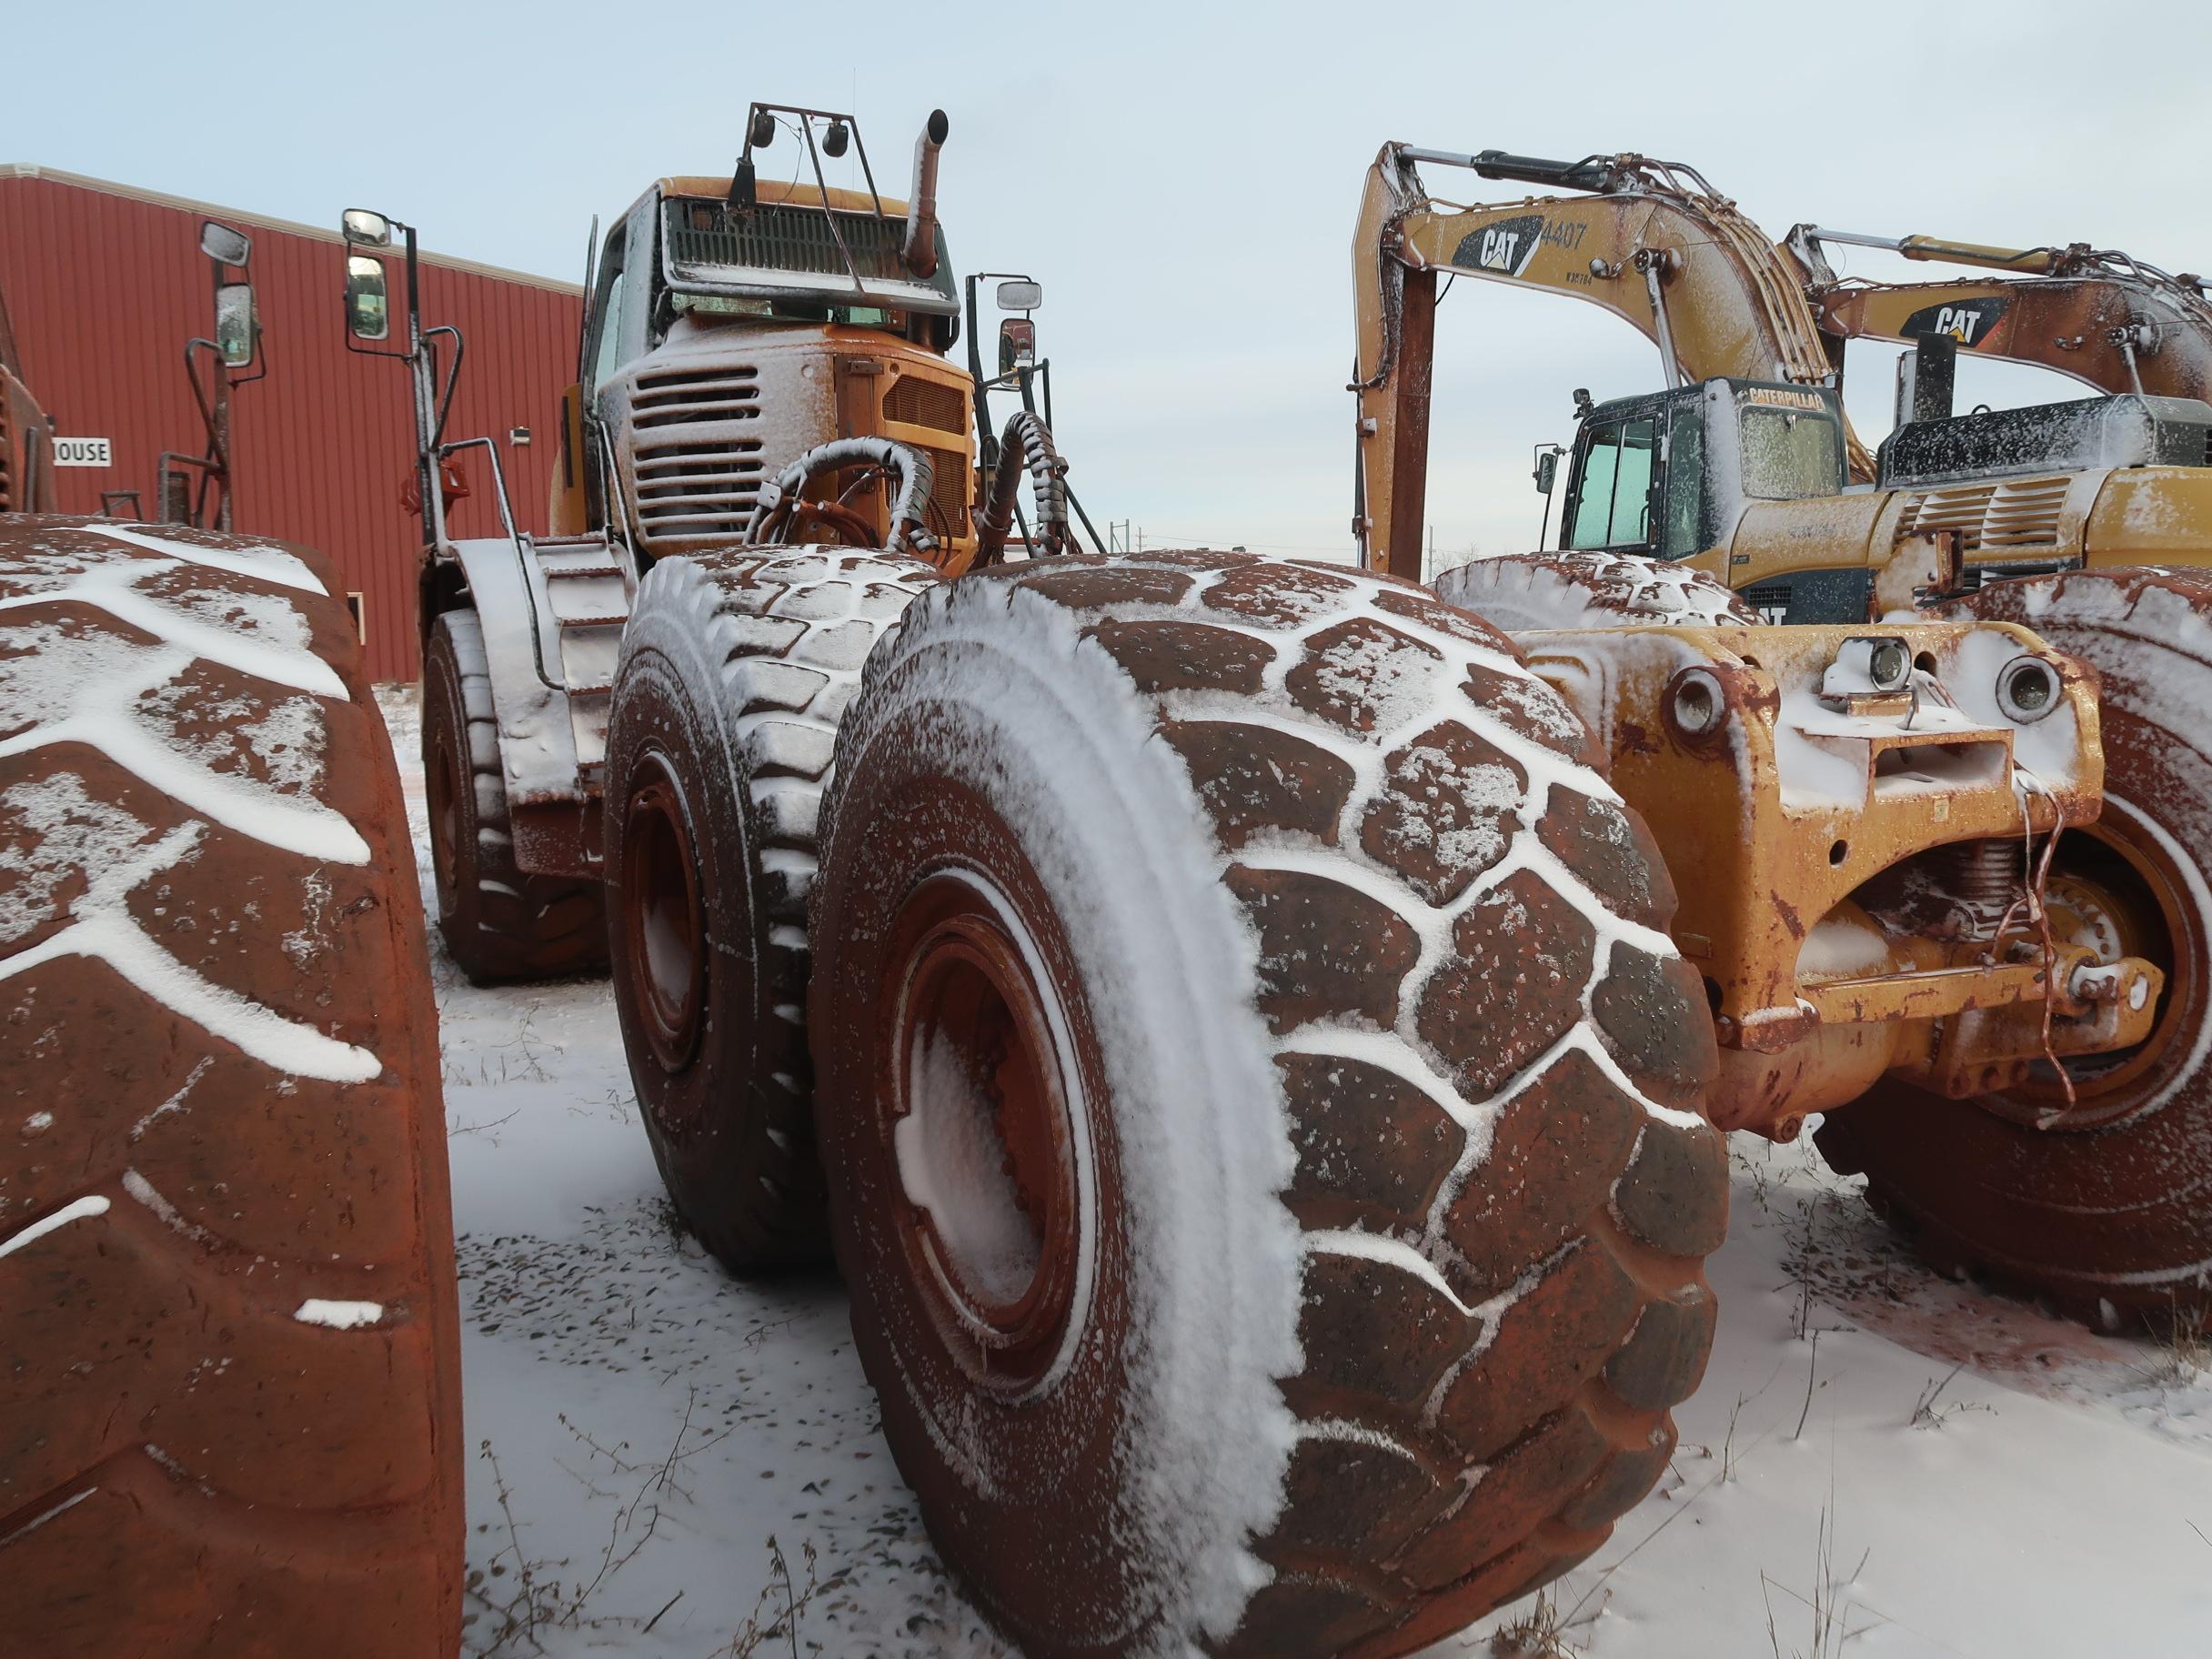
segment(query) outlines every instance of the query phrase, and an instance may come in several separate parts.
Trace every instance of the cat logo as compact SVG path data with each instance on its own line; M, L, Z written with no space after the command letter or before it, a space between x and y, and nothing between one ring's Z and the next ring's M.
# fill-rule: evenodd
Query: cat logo
M1524 272L1543 238L1545 225L1542 214L1528 214L1503 219L1469 233L1453 251L1451 263L1459 268L1517 278Z
M1970 349L1984 345L2009 307L2010 300L2006 297L1992 296L1935 305L1922 308L1908 317L1900 333L1907 340L1931 336L1949 336L1962 347Z
M1514 268L1516 249L1523 233L1501 228L1493 228L1482 233L1479 264L1484 268L1510 271Z
M1819 393L1807 390L1761 386L1753 386L1743 389L1743 401L1748 404L1792 408L1815 413L1825 413L1829 405Z
M1757 612L1763 622L1768 625L1777 626L1785 624L1788 618L1789 606L1786 601L1777 604L1762 604L1757 607Z

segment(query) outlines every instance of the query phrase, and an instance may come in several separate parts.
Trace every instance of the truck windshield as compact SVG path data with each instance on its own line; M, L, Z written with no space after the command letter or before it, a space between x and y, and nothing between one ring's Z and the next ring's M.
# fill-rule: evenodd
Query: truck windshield
M1845 483L1842 448L1837 423L1827 414L1746 405L1741 410L1743 489L1747 497L1766 499L1792 499L1838 493Z

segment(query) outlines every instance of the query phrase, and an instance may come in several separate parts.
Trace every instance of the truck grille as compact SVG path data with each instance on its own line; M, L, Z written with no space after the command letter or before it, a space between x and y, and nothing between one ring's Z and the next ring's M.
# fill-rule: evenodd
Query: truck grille
M738 535L751 514L763 473L760 439L751 435L760 413L757 370L747 366L700 370L669 369L641 374L632 400L634 486L640 538L649 548L669 541Z
M1956 485L1931 489L1915 496L1900 519L1899 537L1957 531L1966 555L2018 548L2056 546L2070 485L2068 478L2056 477Z
M951 432L965 433L969 417L968 400L960 388L910 375L900 377L892 385L883 402L883 413L886 420Z
M949 540L969 535L970 528L968 513L969 471L967 458L961 451L923 447L932 465L932 487L928 508L929 518L926 528L942 538Z

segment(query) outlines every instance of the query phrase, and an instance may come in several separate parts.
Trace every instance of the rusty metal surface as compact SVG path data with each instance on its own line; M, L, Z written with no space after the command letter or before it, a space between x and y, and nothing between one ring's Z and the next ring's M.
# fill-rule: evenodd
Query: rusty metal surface
M1909 1079L1888 1078L1820 1129L1821 1149L1839 1169L1867 1175L1870 1196L1912 1233L1916 1249L1941 1264L2025 1289L2102 1325L2203 1318L2212 1303L2212 1048L2204 1036L2212 991L2207 779L2212 776L2212 733L2203 718L2212 680L2212 578L2200 570L2074 571L1989 586L1948 608L1952 616L2033 620L2040 635L2098 671L2107 789L2102 816L2060 840L2048 883L2056 932L2097 939L2106 958L2142 955L2163 971L2152 1028L2137 1045L2066 1060L2067 1089L2043 1067L2024 1081L1954 1104Z
M1611 756L1614 783L1651 826L1682 895L1674 938L1707 982L1722 1067L1708 1109L1715 1123L1794 1139L1806 1113L1843 1105L1893 1070L1948 1095L1986 1091L2050 1053L2097 1051L2139 1042L2160 982L2157 966L2133 959L2108 971L2089 952L2051 941L2040 925L2041 877L2024 865L2026 840L2094 819L2101 804L2102 762L2094 676L2017 625L1910 624L1843 628L1636 628L1518 634L1533 666L1578 709ZM1994 676L2020 656L2047 663L2059 687L2059 707L2031 725L1999 709ZM1904 690L1879 691L1844 674L1852 640L1896 639L1917 663ZM1951 902L1952 864L1940 854L1957 844L1987 845L2000 859L1994 887L2016 903Z

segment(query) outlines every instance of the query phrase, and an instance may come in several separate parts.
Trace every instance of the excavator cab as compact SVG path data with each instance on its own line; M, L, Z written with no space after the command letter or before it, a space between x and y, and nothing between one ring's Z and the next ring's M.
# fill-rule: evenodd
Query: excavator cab
M1560 545L1569 551L1605 551L1680 560L1721 544L1744 508L1755 501L1834 496L1845 488L1846 451L1840 409L1834 390L1722 377L1652 395L1612 400L1590 410L1583 419L1572 451Z

